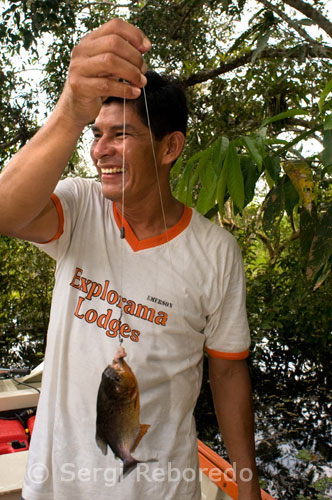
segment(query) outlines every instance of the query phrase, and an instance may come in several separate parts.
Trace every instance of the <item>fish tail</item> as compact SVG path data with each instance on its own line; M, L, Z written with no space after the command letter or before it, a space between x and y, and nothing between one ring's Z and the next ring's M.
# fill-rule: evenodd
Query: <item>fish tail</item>
M131 456L127 457L126 457L123 462L123 478L124 478L136 467L139 462L139 461L135 459Z

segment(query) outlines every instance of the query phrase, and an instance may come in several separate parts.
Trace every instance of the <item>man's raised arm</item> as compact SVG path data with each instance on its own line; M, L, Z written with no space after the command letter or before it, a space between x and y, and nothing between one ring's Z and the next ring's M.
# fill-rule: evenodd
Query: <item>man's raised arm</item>
M67 79L62 95L50 117L28 144L23 147L13 158L6 167L0 177L0 234L41 242L50 240L57 232L59 222L56 210L50 198L69 160L84 127L95 119L99 112L104 98L110 96L131 98L137 98L146 82L144 75L146 68L141 54L150 49L150 42L139 29L119 19L113 19L83 38L73 51ZM123 83L118 79L125 80L131 84Z

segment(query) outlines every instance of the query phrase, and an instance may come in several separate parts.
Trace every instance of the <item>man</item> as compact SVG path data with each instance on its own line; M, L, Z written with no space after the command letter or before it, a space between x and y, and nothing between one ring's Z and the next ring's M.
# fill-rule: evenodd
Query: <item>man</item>
M232 463L236 465L240 500L258 500L260 496L254 459L253 424L250 383L245 358L248 354L249 336L245 310L243 269L239 250L232 236L176 200L172 195L169 184L169 171L183 148L187 113L183 95L178 86L152 73L146 88L153 140L152 144L141 90L147 82L142 54L150 49L150 42L140 30L120 20L112 20L84 38L73 52L67 81L57 106L46 123L36 135L11 161L0 178L0 232L35 242L57 260L57 266L41 395L23 491L25 500L111 498L180 500L200 500L195 426L192 413L200 389L203 348L208 351L211 383L219 423ZM105 456L96 443L96 400L102 373L116 355L120 337L124 342L128 362L137 377L141 402L140 421L149 427L133 454L139 465L121 481L121 463L109 448ZM100 177L100 183L77 178L58 182L84 127L94 121L91 155Z

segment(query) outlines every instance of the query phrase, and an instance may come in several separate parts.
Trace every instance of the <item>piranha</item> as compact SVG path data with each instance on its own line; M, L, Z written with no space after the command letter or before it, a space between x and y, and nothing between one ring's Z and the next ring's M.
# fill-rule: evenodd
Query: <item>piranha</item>
M124 359L126 355L124 348L120 346L113 360L112 364L107 366L102 375L97 398L96 441L103 454L106 455L108 450L107 445L109 445L116 457L119 457L123 462L123 476L129 472L137 465L138 461L131 455L135 450L144 435L147 431L150 425L146 424L140 424L139 417L140 409L138 384L135 375Z

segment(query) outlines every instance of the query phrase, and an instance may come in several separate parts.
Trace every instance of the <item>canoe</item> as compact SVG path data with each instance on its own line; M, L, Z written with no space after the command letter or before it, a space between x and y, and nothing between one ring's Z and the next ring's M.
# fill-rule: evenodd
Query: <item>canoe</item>
M234 480L234 472L229 463L221 457L205 444L198 440L198 451L201 475L201 480L202 500L236 500L238 496L237 484ZM43 362L28 375L17 379L0 379L0 419L1 417L1 412L10 412L10 411L36 407L38 403L39 395L39 391L41 386L43 367ZM28 450L19 451L19 452L0 454L0 500L20 500L21 492L28 456ZM275 500L271 496L262 490L262 500Z

